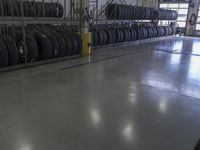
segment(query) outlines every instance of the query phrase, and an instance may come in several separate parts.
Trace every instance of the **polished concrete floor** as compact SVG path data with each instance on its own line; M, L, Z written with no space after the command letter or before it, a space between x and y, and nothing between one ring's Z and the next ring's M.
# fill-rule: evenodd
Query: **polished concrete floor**
M152 43L103 49L96 50L92 56L66 62L61 62L18 71L8 72L0 74L0 150L193 150L193 147L200 137L200 39L194 38L186 38L178 37L163 41L157 41Z

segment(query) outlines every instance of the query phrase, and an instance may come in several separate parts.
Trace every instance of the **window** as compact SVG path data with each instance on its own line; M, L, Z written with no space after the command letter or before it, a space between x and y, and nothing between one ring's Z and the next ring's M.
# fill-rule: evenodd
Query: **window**
M200 30L200 7L199 5L198 17L196 26L196 30Z
M186 27L186 23L188 11L189 4L187 3L161 3L160 6L160 8L162 8L170 10L176 10L178 13L178 19L176 21L179 27ZM160 21L160 25L168 25L169 23L169 21ZM199 24L200 22L200 16L199 17ZM200 13L198 14L200 15ZM199 25L200 27L200 24Z

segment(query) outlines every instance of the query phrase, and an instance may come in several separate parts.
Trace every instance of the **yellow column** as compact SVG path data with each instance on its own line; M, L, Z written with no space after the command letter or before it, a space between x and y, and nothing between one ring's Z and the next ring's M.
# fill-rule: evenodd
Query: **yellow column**
M91 49L90 45L91 41L91 33L89 32L84 32L82 35L83 47L82 54L83 56L87 56L91 54Z

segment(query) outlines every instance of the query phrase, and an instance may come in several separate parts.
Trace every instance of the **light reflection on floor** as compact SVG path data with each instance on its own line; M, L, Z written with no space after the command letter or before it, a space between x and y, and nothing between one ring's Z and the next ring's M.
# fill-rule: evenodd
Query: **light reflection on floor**
M170 41L164 41L156 45L157 51L154 51L154 55L153 60L155 60L162 63L164 65L162 66L167 65L169 69L167 74L174 76L174 75L178 76L178 74L181 78L177 79L181 81L177 84L175 80L174 82L171 77L165 77L163 78L164 75L160 74L160 68L153 70L148 70L145 75L143 79L142 83L150 86L165 89L170 91L179 92L185 94L189 96L195 96L196 98L200 98L200 94L199 90L195 87L191 86L187 86L191 83L193 83L197 85L200 85L200 56L198 56L200 53L200 38L198 41L197 39L193 41L192 39L182 39L180 40L174 41L168 42ZM167 58L167 62L163 60Z
M101 56L99 55L95 56L104 60L96 63L91 62L98 61L91 56L87 61L92 63L87 65L79 65L80 59L73 61L78 67L63 70L62 68L66 67L67 62L49 65L28 70L22 70L0 75L0 103L0 150L69 150L158 150L191 150L200 136L200 122L199 118L200 114L200 72L200 56L192 55L199 52L200 39L175 38L176 39L146 44L137 47L133 46L120 48L113 48L109 55L113 59L105 60L103 59L108 56L106 52ZM115 58L116 54L116 49L122 53L137 50L139 53L131 53ZM85 59L80 58L86 64Z

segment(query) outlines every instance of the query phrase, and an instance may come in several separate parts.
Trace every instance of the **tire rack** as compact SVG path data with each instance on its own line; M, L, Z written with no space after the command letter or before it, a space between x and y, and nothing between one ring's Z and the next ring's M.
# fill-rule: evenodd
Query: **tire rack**
M13 70L17 70L23 68L24 68L46 64L54 62L67 60L70 59L79 58L81 57L81 53L73 56L68 56L61 58L56 58L49 60L38 61L30 63L27 62L27 56L26 39L26 35L25 26L33 24L38 24L43 25L47 24L54 25L60 25L64 24L69 25L76 25L78 28L80 35L82 32L82 13L78 14L77 13L76 9L82 10L82 4L81 0L70 0L70 11L68 15L67 14L67 0L56 0L54 2L56 1L56 3L63 2L64 6L64 13L63 17L58 18L54 17L45 17L44 14L44 6L45 0L41 0L38 2L42 2L43 8L43 15L44 16L40 17L35 16L35 9L34 12L34 17L25 17L24 14L23 1L25 0L20 0L21 14L21 16L4 16L4 10L1 9L2 16L0 16L0 35L4 33L6 28L2 28L2 26L8 28L8 26L20 26L22 31L23 39L23 46L25 51L24 55L25 59L25 63L23 63L13 66L8 66L1 68L0 67L0 72L8 71ZM3 6L3 0L0 0L0 5ZM36 3L36 0L32 0L32 2ZM77 2L79 2L79 6L76 6ZM53 0L49 1L47 2L53 2Z
M101 7L104 8L100 10L96 18L92 21L89 22L91 22L90 26L96 26L96 33L98 30L98 25L104 24L108 24L113 23L115 25L114 28L115 29L119 26L125 24L129 24L129 26L136 23L139 24L152 24L157 25L159 21L159 19L145 20L117 20L116 17L116 12L115 15L115 19L110 20L106 19L100 19L102 15L106 12L106 9L108 5L114 2L114 4L127 4L126 1L126 0L121 1L119 0L110 0L103 6ZM120 43L116 43L107 45L99 46L95 45L91 47L94 49L98 49L108 47L123 45L129 45L134 44L145 43L145 41L152 42L150 41L160 40L167 39L173 36L168 36L166 37L159 37L147 39L134 41ZM136 6L140 5L139 4L139 0L136 1ZM142 6L142 8L144 4L143 2ZM96 0L97 2L98 4L98 0ZM168 19L167 21L169 21ZM116 7L115 8L116 10ZM98 9L97 10L98 12Z

